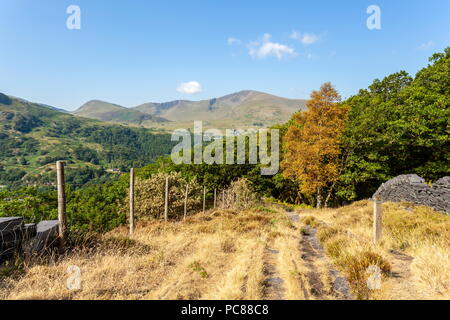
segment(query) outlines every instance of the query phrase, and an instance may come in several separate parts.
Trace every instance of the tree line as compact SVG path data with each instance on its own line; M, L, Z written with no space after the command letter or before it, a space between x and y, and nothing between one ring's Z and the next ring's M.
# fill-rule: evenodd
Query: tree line
M450 107L450 47L442 53L434 54L430 59L430 64L414 77L403 71L388 76L381 80L375 80L370 86L345 101L341 101L338 92L330 83L324 84L319 91L313 92L306 112L295 115L287 126L287 132L284 138L284 148L283 175L299 183L300 196L310 197L309 202L319 206L361 199L370 197L382 183L400 174L415 173L432 182L450 173L450 169Z

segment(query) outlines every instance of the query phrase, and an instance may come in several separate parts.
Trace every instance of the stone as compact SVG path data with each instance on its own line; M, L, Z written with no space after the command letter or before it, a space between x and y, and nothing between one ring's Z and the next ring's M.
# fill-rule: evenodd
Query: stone
M400 202L402 201L414 203L420 205L428 206L436 210L450 215L450 177L444 177L435 182L431 187L425 183L425 180L417 175L413 174L406 175L401 175L390 180L382 184L375 194L373 195L373 199L380 198L384 201Z
M19 217L12 217L10 218L0 218L0 231L3 231L13 229L18 227L22 227L24 222L23 223L23 218Z
M37 225L36 229L36 236L32 242L32 247L34 252L39 252L43 250L53 246L56 244L59 231L59 220L50 220L48 221L42 221Z

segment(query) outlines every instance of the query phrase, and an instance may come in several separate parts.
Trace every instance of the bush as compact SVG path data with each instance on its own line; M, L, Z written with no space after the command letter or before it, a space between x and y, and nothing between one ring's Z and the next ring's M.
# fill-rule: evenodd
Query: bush
M180 173L173 172L171 173L158 173L145 180L137 179L135 186L135 211L136 217L141 218L146 217L159 218L163 217L165 202L165 188L166 178L169 177L169 217L176 218L183 216L184 212L184 203L185 199L186 185L189 184L189 194L187 204L187 211L198 210L202 207L202 196L203 188L197 183L195 179L189 182L182 177Z
M105 232L113 229L127 222L126 215L121 209L124 205L128 183L125 177L117 181L101 184L95 184L81 188L72 192L68 192L67 214L68 222L71 232L78 231L83 233L88 232Z
M56 191L52 190L39 189L32 187L24 188L16 190L4 190L0 191L0 217L9 217L22 216L27 223L37 223L43 220L57 219L57 196Z
M238 210L242 210L249 209L257 205L260 201L259 197L253 190L250 186L249 182L246 178L242 178L238 180L233 182L232 182L230 187L225 191L225 198L222 204L224 208L228 208Z

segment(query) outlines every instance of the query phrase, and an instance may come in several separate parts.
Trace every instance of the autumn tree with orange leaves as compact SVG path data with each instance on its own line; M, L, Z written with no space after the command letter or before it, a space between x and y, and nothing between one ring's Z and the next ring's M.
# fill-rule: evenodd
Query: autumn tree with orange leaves
M342 172L343 162L340 145L340 141L344 131L348 108L339 104L341 97L331 83L324 83L318 91L313 91L310 99L307 103L307 111L298 113L294 115L283 142L285 151L282 167L284 176L300 182L300 192L307 195L315 195L317 207L328 206L329 200ZM325 202L322 200L326 194Z

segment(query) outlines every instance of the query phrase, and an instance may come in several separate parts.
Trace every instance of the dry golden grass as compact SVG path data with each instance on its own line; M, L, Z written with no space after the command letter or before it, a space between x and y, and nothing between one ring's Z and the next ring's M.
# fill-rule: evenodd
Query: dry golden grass
M0 270L0 299L229 299L234 300L267 299L278 297L285 299L333 299L353 297L359 299L450 299L450 218L431 209L407 204L387 203L383 205L383 241L378 245L372 244L372 202L363 201L338 209L298 209L301 221L293 223L284 210L262 207L244 211L220 210L194 215L183 222L141 221L134 236L128 239L126 227L119 228L103 236L94 248L87 246L61 257ZM352 291L349 296L339 296L333 287L332 269L338 269L349 281ZM82 289L77 291L67 290L66 283L70 275L66 272L70 266L78 266L81 270ZM382 286L380 290L372 290L367 286L368 268L374 265L382 270ZM318 230L316 237L323 245L323 250L311 247L310 227ZM282 279L282 284L271 286L267 279ZM18 274L11 271L22 267Z
M406 203L383 203L383 239L380 245L372 245L372 203L368 201L361 201L350 206L337 209L305 210L301 212L304 224L314 226L319 229L318 236L324 247L328 256L332 258L336 266L345 273L357 298L364 299L450 299L450 217L426 207L418 206ZM366 283L369 276L367 269L371 265L377 265L382 271L382 290L369 290Z
M93 250L69 254L53 263L29 265L22 276L0 280L0 299L245 299L263 299L264 284L264 252L268 245L280 237L288 237L296 233L284 212L254 209L238 213L220 210L190 217L184 222L169 222L153 221L141 222L131 240L127 238L127 229L123 227L104 236L99 247ZM82 289L77 291L69 291L65 285L70 275L65 272L73 264L81 269Z

